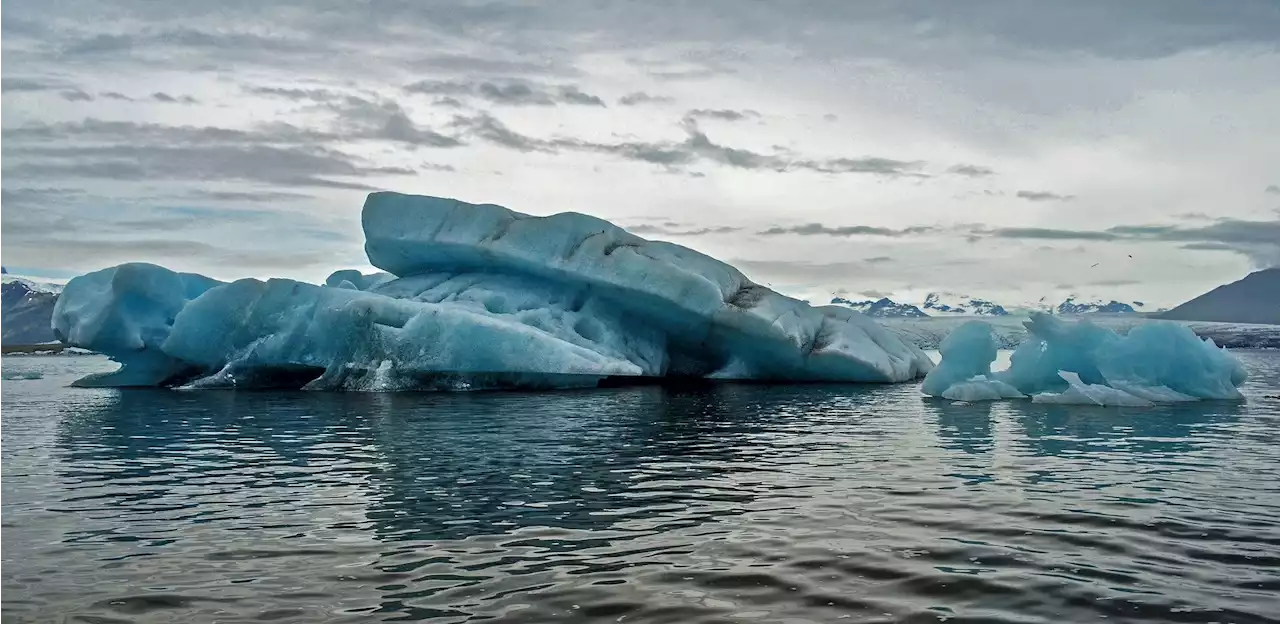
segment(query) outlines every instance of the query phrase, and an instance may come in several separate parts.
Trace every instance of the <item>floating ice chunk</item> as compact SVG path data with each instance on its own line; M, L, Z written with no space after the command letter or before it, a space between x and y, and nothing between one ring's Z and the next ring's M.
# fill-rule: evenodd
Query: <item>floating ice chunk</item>
M107 381L151 385L304 387L318 389L387 390L420 388L549 387L592 385L607 377L707 377L788 381L902 381L917 378L933 368L925 354L859 313L839 307L813 307L751 282L733 267L679 245L644 240L597 218L568 213L539 219L487 204L478 206L444 199L374 192L366 202L363 218L370 263L392 273L364 275L352 270L334 272L322 287L288 280L242 280L228 284L151 267L152 273L117 267L113 292L137 292L144 296L101 296L100 274L73 279L60 321L66 341L110 354L127 365ZM123 327L103 332L101 318Z
M221 282L200 275L175 272L152 264L129 263L80 276L70 281L57 301L51 321L55 335L66 344L85 347L108 355L123 366L117 371L87 376L75 383L87 386L147 386L165 383L189 367L164 352L160 347L168 337L176 316L189 302Z
M1237 387L1245 381L1245 372L1238 360L1209 340L1201 340L1188 327L1164 321L1145 322L1123 336L1087 321L1069 322L1037 312L1024 324L1031 335L1012 353L1010 369L993 375L982 372L989 369L988 357L994 358L994 345L977 320L960 327L943 342L943 361L925 378L924 393L944 397L950 388L971 378L965 374L978 374L1007 383L1023 394L1034 395L1037 402L1083 402L1097 404L1133 405L1206 399L1242 399Z
M1065 371L1060 371L1059 376L1068 383L1068 389L1060 393L1045 393L1033 395L1031 400L1036 403L1071 404L1105 406L1149 407L1155 404L1151 401L1130 394L1122 390L1098 384L1084 384L1076 373Z
M1206 399L1242 399L1238 387L1246 380L1246 373L1241 363L1225 349L1219 348L1210 340L1198 338L1188 327L1167 321L1147 322L1134 328L1123 338L1107 341L1098 352L1098 370L1109 385L1118 387L1122 385L1153 388L1162 387L1182 395Z
M991 375L991 363L996 359L997 349L989 324L981 321L970 321L958 327L944 339L940 346L940 351L943 357L939 365L927 374L922 387L924 393L933 396L945 396L946 390L957 384L980 376L984 379Z
M1026 396L1010 385L999 380L989 379L983 375L979 375L970 379L953 384L941 393L941 398L968 402L991 401L1003 399L1026 398Z

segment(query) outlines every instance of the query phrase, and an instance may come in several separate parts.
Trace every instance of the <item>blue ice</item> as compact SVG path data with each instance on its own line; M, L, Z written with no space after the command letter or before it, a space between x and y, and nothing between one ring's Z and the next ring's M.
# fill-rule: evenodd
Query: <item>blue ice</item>
M71 280L53 320L67 343L102 352L125 364L121 371L86 382L117 385L292 386L316 389L379 390L449 388L593 386L605 378L667 376L788 381L902 382L921 377L934 366L923 352L859 313L838 306L813 307L754 283L730 265L676 244L643 239L601 219L571 212L536 218L498 206L384 192L370 194L361 213L368 259L385 273L334 272L323 286L282 279L245 279L226 284L149 265L125 265Z
M1209 339L1200 339L1187 327L1167 321L1147 321L1122 336L1084 320L1073 322L1036 312L1025 324L1030 336L1013 352L1008 370L992 373L991 365L997 350L988 324L977 320L958 327L941 345L942 361L926 376L922 389L926 395L963 400L992 400L1008 397L1008 389L1032 397L1034 402L1137 406L1205 399L1242 399L1238 388L1247 378L1241 363L1224 348L1219 348Z

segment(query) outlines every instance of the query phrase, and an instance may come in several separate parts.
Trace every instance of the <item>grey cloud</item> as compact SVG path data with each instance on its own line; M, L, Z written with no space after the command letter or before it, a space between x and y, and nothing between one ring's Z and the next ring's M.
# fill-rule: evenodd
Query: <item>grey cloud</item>
M664 104L674 102L674 98L666 96L653 95L643 92L636 91L625 95L618 99L618 104L625 106L633 106L643 104Z
M1095 286L1113 287L1138 285L1144 283L1139 280L1127 279L1102 279L1098 280L1090 281L1089 284Z
M839 120L838 116L834 114L828 113L823 116L824 121L831 122L835 122Z
M212 181L231 179L293 187L313 187L367 190L376 188L368 184L337 179L332 177L366 177L376 175L410 175L414 170L397 167L378 167L361 165L352 157L335 152L268 146L136 146L118 145L45 150L36 158L27 158L14 166L5 161L4 177L20 179L47 179L88 178L145 181L163 180Z
M1013 227L982 231L978 231L974 234L992 236L1000 238L1050 240L1079 240L1110 241L1121 238L1114 233L1098 231L1064 230L1060 229L1029 227Z
M294 192L272 191L219 191L199 189L188 190L182 195L186 198L201 201L257 203L264 203L310 199L311 195Z
M1273 194L1280 195L1280 185L1270 185L1265 188L1264 192L1267 194Z
M973 178L990 176L995 174L994 170L988 167L969 164L958 164L948 168L947 173Z
M61 58L111 56L131 53L135 51L151 51L164 48L189 48L223 53L228 52L314 52L323 45L319 41L291 39L275 36L265 36L247 32L223 31L211 32L188 28L165 30L150 30L127 33L102 33L72 41L61 48L58 53Z
M60 51L62 56L84 56L125 51L132 49L134 45L134 38L127 35L99 34L75 42L66 46Z
M580 105L598 106L602 107L606 106L605 102L599 97L583 92L576 86L564 86L559 88L559 96L563 102Z
M695 109L690 111L686 114L686 118L695 119L714 119L728 121L737 121L749 118L760 118L760 113L756 111L748 109L744 110L718 109Z
M579 73L576 68L562 64L546 56L536 60L501 58L492 58L459 54L443 53L427 56L407 63L412 69L468 75L482 74L503 75L575 75Z
M335 113L337 117L335 133L343 139L385 140L420 147L452 148L463 145L459 139L422 126L415 122L401 104L391 99L373 96L367 97L325 88L296 88L253 86L241 86L246 92L296 101L312 102Z
M79 88L61 91L59 95L64 99L68 101L92 101L94 97Z
M890 176L929 177L919 171L925 164L920 161L905 161L876 157L865 158L837 158L817 161L813 160L796 161L790 162L790 167L805 169L826 173L864 173Z
M1052 240L1169 242L1185 243L1182 248L1187 249L1232 251L1248 257L1255 265L1265 267L1280 264L1280 221L1252 221L1233 219L1219 219L1210 224L1199 226L1144 225L1140 226L1117 226L1100 231L1039 228L1000 228L992 230L974 230L978 233L1002 238Z
M433 163L423 163L419 165L419 169L427 171L453 172L457 170L452 165Z
M484 82L476 86L475 93L482 98L496 103L525 105L529 104L538 105L551 105L557 102L551 93L535 89L527 84L517 83L499 84Z
M611 3L466 4L425 2L347 3L332 2L211 5L178 2L161 10L124 1L118 12L135 19L147 17L160 25L218 19L223 23L288 24L301 34L298 40L241 33L149 29L103 41L79 41L65 49L78 53L130 50L155 42L207 52L274 49L351 50L361 45L422 56L409 45L433 40L458 41L491 47L502 54L491 55L513 63L574 50L660 49L666 45L684 45L678 64L640 60L653 76L663 79L700 78L731 71L748 61L745 51L764 43L813 59L866 58L953 65L963 61L956 52L1025 58L1049 52L1108 58L1153 58L1211 46L1261 46L1274 49L1280 18L1272 0L1236 0L1227 11L1193 0L1137 0L1121 3L1093 0L1066 3L1038 2L1025 10L1011 11L1003 2L953 3L937 0L908 3L857 2L840 4L742 3L726 0L695 3L618 5ZM481 62L449 60L425 58L446 71L482 72ZM46 27L29 19L5 16L5 32L31 33ZM14 12L38 17L41 7L10 9Z
M1043 191L1018 190L1015 197L1034 202L1067 202L1076 198L1072 195L1062 195L1051 192Z
M0 80L0 93L9 93L32 92L50 91L74 88L64 81L57 80L22 77L12 78L3 76Z
M773 227L756 233L764 236L786 235L817 236L838 236L843 237L859 235L872 236L897 237L934 233L938 229L931 226L914 226L901 229L896 229L863 225L830 227L819 223L810 223L802 225L787 227Z
M327 88L302 88L241 85L241 89L248 93L297 101L304 101L327 102L345 97L345 94Z
M3 129L3 137L20 141L28 139L79 141L117 141L129 143L152 142L173 144L198 143L270 144L287 143L315 144L336 139L336 135L304 129L284 123L264 124L252 130L231 129L209 126L169 126L160 124L102 120L90 117L78 122L34 123ZM42 148L54 147L41 143Z
M874 257L865 258L863 261L869 264L876 264L888 262L892 262L892 258L887 256L876 256Z
M152 100L164 103L176 103L191 104L198 103L196 99L189 95L175 96L162 92L155 92L150 96Z
M424 80L404 86L403 91L411 93L457 97L464 96L476 97L496 104L549 106L559 104L598 106L605 106L604 101L597 96L584 92L575 85L550 86L521 81L492 82L490 81Z
M539 139L515 132L491 115L483 112L472 116L457 116L451 125L470 135L501 146L525 152L542 152L575 151L599 153L670 168L678 168L702 161L743 169L782 172L805 170L828 174L863 173L890 176L924 176L918 171L924 164L876 157L815 159L794 158L789 154L765 154L715 143L687 117L682 125L687 136L683 141L655 142L632 141L616 143L604 143L565 138Z
M660 69L656 68L647 70L648 75L658 80L665 81L686 81L699 80L721 75L737 73L737 69L732 67L720 65L705 65L700 67L669 69Z
M711 234L724 234L736 232L743 229L739 227L724 226L714 227L706 227L691 229L680 229L669 224L659 225L642 224L625 228L630 232L638 234L682 237L687 236L699 236Z
M134 101L134 98L128 96L118 92L112 91L109 91L98 94L101 98L120 101Z
M523 152L555 152L550 142L526 136L511 130L500 121L488 113L482 112L469 117L457 116L451 123L452 127L457 128L470 135L500 146Z
M1199 243L1190 243L1179 246L1180 248L1190 250L1200 250L1223 251L1236 252L1237 250L1235 246L1224 243L1210 242L1203 242Z
M84 189L61 187L22 187L14 188L11 184L0 190L0 198L3 204L9 206L11 210L16 207L27 207L38 208L57 203L63 203L84 196Z
M347 96L339 102L331 104L330 108L338 114L340 131L347 137L356 138L378 139L425 147L448 148L461 146L462 142L457 138L420 126L410 118L407 112L399 103L389 99L369 100L354 96Z
M433 101L433 105L450 108L461 108L465 107L462 101L453 97L446 96L437 98Z

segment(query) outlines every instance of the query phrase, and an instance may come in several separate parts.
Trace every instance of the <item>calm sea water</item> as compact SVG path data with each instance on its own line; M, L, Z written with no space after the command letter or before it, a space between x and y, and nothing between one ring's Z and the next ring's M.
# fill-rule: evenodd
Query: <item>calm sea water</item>
M1252 373L1245 404L1205 403L1146 409L1073 408L1016 402L964 405L923 399L916 386L724 386L687 390L639 388L547 393L398 394L394 395L72 389L69 380L111 366L97 357L5 357L3 388L3 618L5 622L236 622L490 621L505 622L1276 622L1280 613L1280 352L1239 352Z

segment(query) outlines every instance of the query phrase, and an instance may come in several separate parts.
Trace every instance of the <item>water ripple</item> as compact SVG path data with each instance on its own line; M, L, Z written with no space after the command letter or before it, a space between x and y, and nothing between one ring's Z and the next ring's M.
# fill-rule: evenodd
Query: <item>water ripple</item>
M1066 621L1275 622L1280 609L1280 392L1280 353L1245 352L1251 375L1245 404L1200 403L1147 410L1083 408L1017 403L970 405L923 399L915 386L723 386L695 389L634 388L538 394L323 395L310 393L113 391L66 388L66 381L110 365L97 358L27 358L23 367L44 367L42 378L4 384L3 615L5 622L356 622L375 621L616 622L1062 622Z

